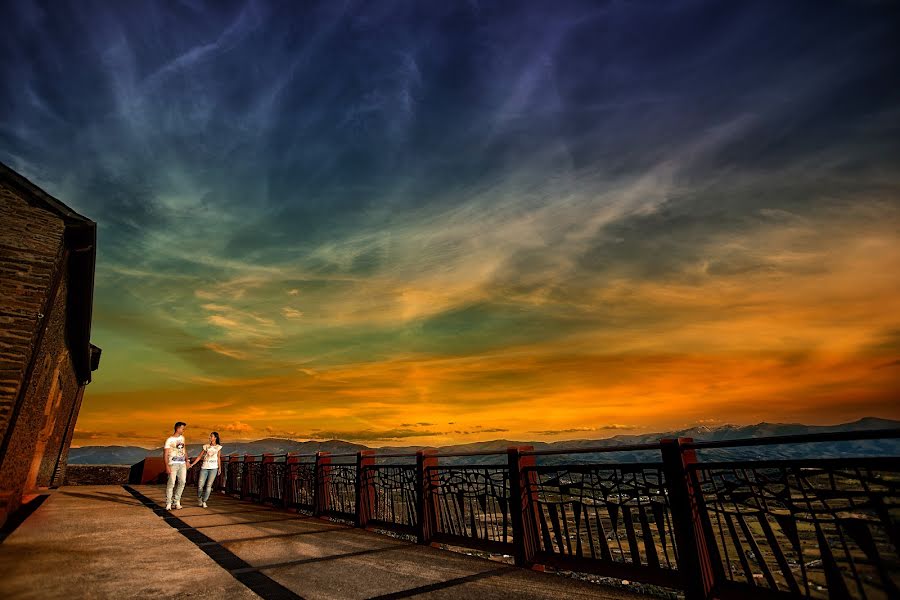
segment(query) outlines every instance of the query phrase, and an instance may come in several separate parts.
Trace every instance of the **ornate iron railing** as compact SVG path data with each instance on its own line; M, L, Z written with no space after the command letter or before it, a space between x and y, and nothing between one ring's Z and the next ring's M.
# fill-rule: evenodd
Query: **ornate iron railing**
M357 464L329 464L322 467L322 473L321 478L324 482L324 488L325 504L321 512L330 516L355 521L356 517L357 489Z
M437 506L433 539L437 541L509 554L513 553L513 536L510 509L511 499L509 469L504 466L468 466L434 467L427 470L426 476L432 482Z
M229 460L225 468L227 474L226 479L225 492L233 496L237 496L243 498L244 494L244 488L243 484L244 478L244 462L237 456L229 456Z
M538 532L538 560L557 566L653 582L674 587L678 585L677 556L672 512L666 491L666 484L661 462L640 464L578 465L559 467L535 467L527 470L536 498L535 510Z
M695 443L690 439L662 440L657 444L535 451L530 447L513 447L504 452L381 454L368 450L355 454L232 456L223 461L222 490L235 496L354 522L357 526L391 530L416 536L419 543L443 543L512 555L517 565L542 565L682 588L688 598L900 598L900 456L792 460L746 459L750 448L774 444L843 443L849 440L882 440L897 452L900 430ZM743 447L740 460L700 460L697 455ZM488 456L489 464L452 464L471 456ZM563 464L549 464L548 455L564 455ZM379 463L387 458L407 460Z
M287 465L285 456L267 456L262 464L261 501L269 503L284 506L285 502L285 474Z
M261 499L261 494L263 470L263 466L259 456L245 457L243 473L243 484L244 490L242 493L242 497L258 501Z
M363 503L369 502L369 525L400 532L415 535L417 519L416 492L416 465L372 465L362 468L362 488L367 491L365 495L361 495Z
M306 457L287 455L287 469L285 474L287 478L286 489L286 506L292 508L309 512L316 512L316 464L315 455Z
M711 547L712 563L723 589L745 594L761 590L781 592L808 598L848 597L869 598L900 598L898 579L897 527L900 520L900 470L897 460L869 459L720 463L694 465L691 470L701 494L706 538L715 542Z

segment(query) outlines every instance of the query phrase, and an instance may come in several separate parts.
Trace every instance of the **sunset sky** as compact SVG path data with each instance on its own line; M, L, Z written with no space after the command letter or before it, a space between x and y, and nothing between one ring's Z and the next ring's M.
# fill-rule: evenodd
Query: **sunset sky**
M501 438L546 441L660 431L700 424L775 422L836 423L868 416L900 418L900 5L890 2L538 2L6 2L2 2L6 28L0 42L0 159L99 225L92 341L103 349L101 365L87 390L73 445L160 445L176 420L187 421L191 443L217 428L225 441L275 436L302 439L340 438L370 445L439 445Z

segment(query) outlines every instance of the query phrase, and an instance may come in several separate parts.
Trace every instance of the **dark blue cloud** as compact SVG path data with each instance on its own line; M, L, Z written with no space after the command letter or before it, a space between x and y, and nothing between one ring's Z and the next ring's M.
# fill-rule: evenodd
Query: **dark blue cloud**
M693 2L645 2L3 2L8 31L0 41L0 158L100 223L101 238L98 287L122 301L107 303L97 315L144 310L146 302L167 314L196 301L195 293L258 268L298 267L292 277L412 277L454 270L483 237L511 223L536 223L528 232L537 241L503 238L505 257L491 278L494 293L525 294L542 288L553 273L551 298L569 297L573 283L614 274L648 279L678 276L706 257L718 238L768 226L760 211L778 209L796 216L816 215L826 191L831 206L852 205L863 194L896 198L900 132L900 55L896 41L900 14L896 2ZM459 319L511 330L480 298L428 323L432 334L451 331ZM707 272L722 276L767 267L752 256L720 256ZM183 315L184 345L204 355L203 334L192 329L202 314ZM146 284L124 281L128 270L191 278ZM606 212L610 214L573 249L571 233ZM116 291L122 285L145 286L131 296ZM410 273L408 263L421 259L421 273ZM453 236L430 240L453 226Z

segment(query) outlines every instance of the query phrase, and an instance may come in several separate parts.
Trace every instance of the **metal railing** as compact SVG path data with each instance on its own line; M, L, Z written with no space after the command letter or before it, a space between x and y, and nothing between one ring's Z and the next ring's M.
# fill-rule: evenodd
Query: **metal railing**
M372 449L353 454L232 455L225 458L215 485L232 496L351 522L358 526L412 535L422 544L440 543L511 555L520 566L544 565L683 589L688 598L900 598L900 457L863 455L855 458L746 459L747 448L789 444L829 444L878 439L899 449L900 429L697 443L688 438L660 440L657 444L607 446L539 452L528 446L492 452L379 454ZM719 452L742 447L741 459L700 460L698 453ZM475 456L494 457L490 465L459 462Z

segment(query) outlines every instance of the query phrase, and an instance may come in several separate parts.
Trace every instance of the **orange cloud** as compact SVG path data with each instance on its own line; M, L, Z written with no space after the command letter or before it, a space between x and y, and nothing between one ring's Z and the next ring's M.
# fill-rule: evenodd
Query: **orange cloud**
M294 432L297 437L346 437L373 443L415 435L416 443L435 445L502 437L519 440L605 437L612 432L665 431L712 418L740 424L768 421L788 421L821 424L852 420L867 415L898 418L896 399L900 391L900 366L877 353L872 355L736 353L725 355L570 355L559 350L552 354L522 350L516 353L462 358L408 358L322 369L314 379L303 375L226 382L177 390L156 390L90 395L78 426L89 430L108 431L114 421L123 429L166 431L175 417L189 422L226 423L221 429L246 438L265 431ZM431 427L423 431L403 424L454 422L453 430Z

